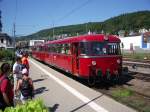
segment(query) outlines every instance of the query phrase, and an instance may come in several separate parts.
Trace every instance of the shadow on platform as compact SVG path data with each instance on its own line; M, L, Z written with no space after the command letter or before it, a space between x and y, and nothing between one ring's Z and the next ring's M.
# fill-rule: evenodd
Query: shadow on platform
M40 94L46 91L47 91L49 90L45 88L47 87L42 87L35 89L34 92L35 95Z
M59 104L55 104L51 107L48 107L49 112L56 112L56 111L58 108Z
M34 83L37 82L45 80L45 78L43 78L39 79L33 80Z
M103 94L99 96L84 104L70 111L70 112L74 112L78 110L92 102L98 99L103 96Z

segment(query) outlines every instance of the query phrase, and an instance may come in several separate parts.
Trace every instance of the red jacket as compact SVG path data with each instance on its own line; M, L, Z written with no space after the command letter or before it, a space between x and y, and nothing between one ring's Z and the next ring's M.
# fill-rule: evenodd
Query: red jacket
M2 75L2 74L0 75L0 80L2 80L1 84L0 84L0 91L1 93L6 93L6 95L8 96L10 103L13 103L13 97L14 97L13 87L10 82L7 78L4 78L4 77L7 77L5 75ZM4 79L3 78L4 78ZM3 79L3 80L2 79Z

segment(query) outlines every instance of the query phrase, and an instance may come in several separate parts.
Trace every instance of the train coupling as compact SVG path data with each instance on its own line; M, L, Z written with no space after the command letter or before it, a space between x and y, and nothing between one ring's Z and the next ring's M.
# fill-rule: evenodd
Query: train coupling
M124 75L128 75L129 69L128 71L128 67L123 67L122 70L122 74Z

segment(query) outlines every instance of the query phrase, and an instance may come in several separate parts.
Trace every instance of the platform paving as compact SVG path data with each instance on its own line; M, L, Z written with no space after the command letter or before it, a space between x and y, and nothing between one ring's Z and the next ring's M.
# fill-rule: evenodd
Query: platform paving
M44 102L49 109L53 112L137 112L133 109L131 109L131 108L119 103L116 101L101 93L97 92L86 86L74 80L55 70L46 65L39 62L31 58L30 59L30 75L32 78L34 82L35 90L35 98L40 98L44 100Z

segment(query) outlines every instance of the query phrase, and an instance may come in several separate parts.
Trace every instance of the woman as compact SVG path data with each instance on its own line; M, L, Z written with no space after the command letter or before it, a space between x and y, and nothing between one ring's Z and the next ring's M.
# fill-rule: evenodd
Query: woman
M10 69L10 65L7 63L3 63L0 68L1 69L0 78L0 109L4 110L5 108L9 106L13 106L13 88L8 78L9 73Z
M33 93L34 89L32 80L29 76L28 71L25 67L22 71L22 75L23 75L22 79L19 79L17 85L16 89L17 91L21 91L21 100L23 104L24 104L26 100L31 99L32 99L34 94Z

